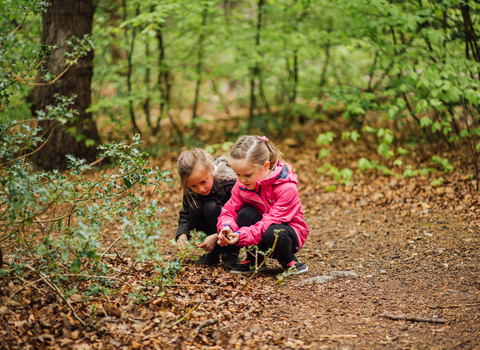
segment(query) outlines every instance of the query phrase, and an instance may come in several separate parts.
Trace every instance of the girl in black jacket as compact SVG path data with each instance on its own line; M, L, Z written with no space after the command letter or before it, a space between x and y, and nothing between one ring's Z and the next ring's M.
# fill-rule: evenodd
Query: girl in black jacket
M225 268L232 268L239 263L238 256L239 248L235 246L220 247L217 243L218 237L216 224L223 206L230 198L232 189L237 179L236 175L230 166L228 158L224 156L214 159L206 151L197 148L183 152L178 159L177 165L182 187L184 191L183 200L183 205L180 211L176 239L183 248L185 240L189 239L191 230L203 231L208 236L198 247L204 249L206 253L197 261L198 265L215 265L219 262L221 254Z

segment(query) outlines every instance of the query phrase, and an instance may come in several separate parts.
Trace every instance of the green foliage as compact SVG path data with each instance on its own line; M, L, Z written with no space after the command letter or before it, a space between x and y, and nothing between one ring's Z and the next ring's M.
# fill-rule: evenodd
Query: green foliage
M133 137L131 144L111 142L100 145L101 159L108 158L115 164L115 168L99 175L93 180L85 174L94 169L82 159L69 155L69 169L65 175L57 171L45 172L33 172L31 163L25 159L25 152L46 141L40 136L41 128L31 128L26 122L20 125L15 121L0 124L0 142L3 146L0 188L0 207L4 208L5 215L0 219L4 230L1 237L3 245L8 247L14 255L13 263L16 273L21 273L23 264L36 260L44 273L55 275L58 282L65 273L94 275L99 270L106 273L105 266L99 263L102 233L111 229L112 224L117 227L119 235L140 261L146 259L165 264L155 244L159 238L161 222L159 216L163 209L155 200L150 202L144 197L147 187L152 193L158 193L158 184L163 181L169 181L169 172L147 167L147 154L137 151L142 140L137 136ZM48 108L39 118L51 120L63 124L76 113L69 109L72 99L61 98L57 106ZM108 283L99 283L90 285L89 294L108 293Z
M333 166L329 163L325 163L324 165L316 170L317 173L323 174L325 173L331 176L339 183L348 185L349 184L352 177L353 173L349 168L339 169L338 168ZM330 191L334 191L337 188L334 186L329 189L334 189Z
M439 178L430 182L430 186L434 186L433 187L442 185L443 183L443 177L439 177Z
M432 157L432 161L438 164L442 165L442 170L445 172L450 172L454 170L454 168L453 166L447 158L442 158L436 155Z
M190 238L188 241L184 241L184 246L183 249L179 242L174 239L170 240L171 244L177 248L177 254L181 260L182 259L187 258L196 261L198 258L198 251L203 251L203 249L198 248L197 245L201 243L205 240L207 236L204 232L200 231L196 231L192 230L190 233Z
M336 136L335 134L331 132L329 132L325 133L319 134L317 138L316 139L316 143L319 145L327 145L331 143Z

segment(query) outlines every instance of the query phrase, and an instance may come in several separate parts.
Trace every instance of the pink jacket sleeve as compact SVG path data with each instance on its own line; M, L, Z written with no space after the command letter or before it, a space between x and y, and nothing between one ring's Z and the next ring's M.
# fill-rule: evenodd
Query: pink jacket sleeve
M239 242L236 245L244 247L255 245L261 242L264 234L268 227L275 224L287 224L292 221L301 209L301 203L296 185L292 184L286 184L283 186L279 184L276 190L280 192L275 203L270 209L268 213L263 214L263 219L253 226L240 228Z
M217 231L219 234L225 225L229 225L233 231L237 231L239 229L236 222L238 213L245 205L242 198L239 193L238 185L235 185L232 189L230 198L227 202L223 207L220 215L217 221Z

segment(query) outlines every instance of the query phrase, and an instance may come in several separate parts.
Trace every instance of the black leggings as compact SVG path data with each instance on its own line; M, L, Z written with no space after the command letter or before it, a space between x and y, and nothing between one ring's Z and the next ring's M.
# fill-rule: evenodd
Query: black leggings
M273 257L277 259L280 264L287 264L294 259L294 254L299 250L297 234L293 228L286 224L274 224L267 228L264 234L262 241L258 244L258 248L262 251L265 251L273 247L275 240L275 231L277 231L278 238L273 253ZM252 226L261 220L263 216L255 209L251 207L246 207L239 211L237 218L237 224L239 227Z
M222 203L216 198L205 199L201 198L196 198L190 207L189 213L192 224L197 231L203 231L208 236L217 233L217 221L222 209ZM234 253L238 254L240 248L236 246L230 246L222 247L217 242L212 252L217 254Z

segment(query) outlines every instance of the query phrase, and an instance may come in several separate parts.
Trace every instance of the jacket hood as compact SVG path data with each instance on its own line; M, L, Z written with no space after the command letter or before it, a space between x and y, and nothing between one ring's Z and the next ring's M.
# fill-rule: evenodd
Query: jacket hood
M214 175L215 178L221 180L235 180L238 178L237 177L231 166L229 159L225 156L220 156L222 157L215 158L214 161L216 168Z
M287 167L283 162L279 162L274 170L267 179L265 179L257 183L257 188L258 186L278 184L286 182L292 182L298 185L298 176L294 172L293 167L290 163L290 172Z

